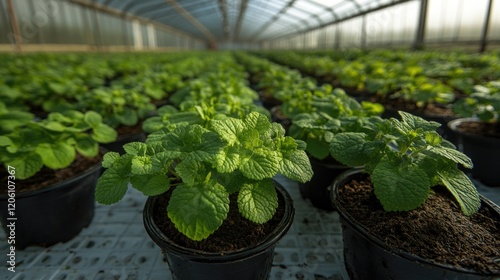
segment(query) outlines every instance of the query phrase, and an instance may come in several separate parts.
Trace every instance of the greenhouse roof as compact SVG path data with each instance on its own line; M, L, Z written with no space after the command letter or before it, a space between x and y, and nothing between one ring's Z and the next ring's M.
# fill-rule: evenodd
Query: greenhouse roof
M243 42L251 42L268 40L324 26L333 23L341 21L389 6L410 0L271 0L153 0L145 1L123 0L70 0L71 2L90 3L106 8L117 10L121 13L129 14L169 26L197 37L212 41L220 41L229 40Z

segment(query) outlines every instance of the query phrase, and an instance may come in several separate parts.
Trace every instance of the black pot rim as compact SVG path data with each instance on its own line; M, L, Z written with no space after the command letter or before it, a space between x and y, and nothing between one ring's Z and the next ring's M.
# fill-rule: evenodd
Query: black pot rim
M34 196L38 195L42 193L50 192L56 190L65 188L71 186L75 182L91 174L102 167L102 160L97 163L93 165L89 168L77 175L66 179L62 181L53 184L42 188L33 190L20 192L16 193L16 198L22 198ZM8 194L0 194L0 200L8 199ZM101 151L107 151L102 149Z
M452 120L447 123L448 127L453 131L458 134L464 136L472 137L480 139L484 139L484 141L492 142L496 143L500 142L500 139L499 139L492 137L486 137L481 135L470 133L464 132L459 130L458 127L461 123L468 122L472 122L485 123L476 117L471 117L469 118L460 118Z
M154 196L148 198L145 205L143 213L143 219L146 230L153 241L162 249L167 248L167 252L186 257L193 261L214 262L224 261L224 262L240 260L244 259L263 251L277 243L288 231L293 221L295 211L293 201L289 194L280 183L273 179L276 190L283 196L285 203L285 210L284 217L275 229L260 243L252 247L243 248L237 251L223 254L192 249L178 245L173 242L157 227L152 218L152 214L157 198Z
M364 168L354 168L344 172L337 177L332 184L330 191L330 197L334 206L339 214L343 222L347 223L350 227L367 240L380 248L410 261L419 263L423 265L438 267L442 269L453 271L460 271L461 273L475 275L484 275L489 276L498 274L483 274L476 271L462 268L458 268L450 265L432 262L419 256L406 252L395 247L387 245L380 239L372 234L366 229L354 220L345 208L341 204L336 201L338 194L338 190L349 177L360 173L364 173ZM482 205L486 205L492 208L495 212L500 213L500 207L487 198L479 194Z

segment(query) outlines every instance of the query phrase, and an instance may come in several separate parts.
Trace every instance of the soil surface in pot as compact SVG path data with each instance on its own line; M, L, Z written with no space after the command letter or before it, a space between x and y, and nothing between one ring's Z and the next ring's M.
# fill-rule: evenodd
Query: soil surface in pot
M142 127L142 122L138 122L138 124L131 126L120 125L116 130L119 136L123 135L138 134L142 132L143 132Z
M102 158L102 152L98 156L91 158L84 157L79 154L77 154L75 159L69 167L61 169L54 170L44 166L40 171L30 178L22 180L18 179L15 180L16 190L17 193L39 189L40 189L65 180L79 175L88 169L100 162ZM1 182L7 182L9 174L3 165L0 168L0 174ZM7 184L4 184L0 189L0 194L7 194Z
M165 235L178 245L189 248L209 252L218 252L222 255L257 245L263 241L276 228L283 218L285 209L284 199L278 194L279 202L277 211L271 220L261 225L250 221L245 218L239 213L237 205L237 194L230 194L230 209L228 214L221 227L206 239L201 241L194 241L188 238L178 231L167 215L166 208L173 189L172 187L168 192L162 194L153 211L153 219L155 223Z
M477 121L465 121L458 125L457 129L462 132L465 133L477 135L480 135L484 137L488 137L500 139L500 123L496 122L497 123L488 123Z
M352 181L339 190L338 202L347 209L350 215L372 233L388 245L397 247L404 251L433 261L484 273L500 273L500 220L490 208L482 207L479 212L469 217L464 215L455 201L445 188L435 188L435 195L430 196L426 202L418 208L407 212L385 212L375 196L370 178L366 175Z
M399 98L394 99L388 98L373 97L370 101L380 103L384 105L384 107L389 109L406 111L413 114L417 114L429 116L433 116L450 117L454 116L454 112L450 108L436 104L428 104L424 107L418 107L415 102L406 100Z

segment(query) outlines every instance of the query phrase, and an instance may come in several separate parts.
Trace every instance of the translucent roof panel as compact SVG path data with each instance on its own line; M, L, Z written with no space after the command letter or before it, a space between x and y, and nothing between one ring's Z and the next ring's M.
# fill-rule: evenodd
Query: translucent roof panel
M382 6L388 6L412 0L271 0L146 0L142 1L126 0L93 0L94 3L116 10L130 14L168 26L172 27L180 31L206 40L217 41L229 40L240 41L263 41L314 29L320 27L377 9Z

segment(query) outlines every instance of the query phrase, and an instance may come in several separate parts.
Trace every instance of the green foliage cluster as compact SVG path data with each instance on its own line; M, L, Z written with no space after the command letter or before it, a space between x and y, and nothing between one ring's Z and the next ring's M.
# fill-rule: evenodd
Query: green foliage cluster
M64 114L58 113L50 113L47 118L39 121L32 120L22 123L17 123L15 129L6 134L0 135L0 161L6 166L16 166L16 176L20 179L26 179L34 175L45 166L52 169L59 169L67 167L74 161L77 153L87 157L95 157L99 151L99 143L108 143L116 140L117 133L114 129L104 123L102 118L97 112L89 111L84 114L77 111L68 111Z
M484 85L476 85L474 88L474 92L454 103L452 109L457 115L464 117L476 117L480 120L486 122L497 122L500 117L500 80L498 81L493 81L489 82Z
M472 168L472 162L466 155L460 152L449 142L445 140L434 130L441 125L435 122L430 122L405 112L399 111L402 121L395 118L387 119L380 119L375 122L366 124L360 132L344 132L336 134L330 140L330 151L334 158L348 166L363 166L373 182L375 194L386 211L404 211L416 208L426 201L432 193L432 187L438 185L444 185L454 197L466 215L470 215L478 211L481 204L477 190L471 181L457 165L459 164L467 168Z
M220 115L209 121L206 127L186 123L172 127L165 127L149 135L145 143L134 142L124 145L125 152L124 156L114 152L106 153L103 163L106 170L98 181L96 192L97 201L104 204L117 203L124 195L130 182L132 186L148 196L158 195L175 186L167 208L168 215L178 230L189 238L195 240L203 240L220 227L229 212L229 194L238 193L238 208L243 217L260 224L269 220L274 214L278 204L277 195L271 178L279 173L292 179L304 182L311 178L312 170L307 156L304 151L305 143L286 136L283 128L278 124L269 122L266 116L253 111L241 119Z

